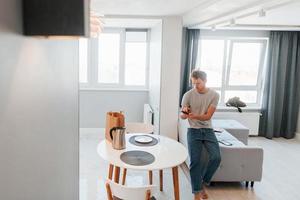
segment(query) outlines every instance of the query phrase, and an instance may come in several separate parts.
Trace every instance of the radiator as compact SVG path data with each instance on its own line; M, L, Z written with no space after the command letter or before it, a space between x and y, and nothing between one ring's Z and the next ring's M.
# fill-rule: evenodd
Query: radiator
M235 120L239 122L248 128L249 128L249 134L252 135L258 135L259 126L260 112L245 112L241 113L237 112L224 112L218 111L214 113L213 118L216 119L231 119Z
M143 118L143 122L149 124L153 124L154 114L152 107L148 104L144 104L144 109Z

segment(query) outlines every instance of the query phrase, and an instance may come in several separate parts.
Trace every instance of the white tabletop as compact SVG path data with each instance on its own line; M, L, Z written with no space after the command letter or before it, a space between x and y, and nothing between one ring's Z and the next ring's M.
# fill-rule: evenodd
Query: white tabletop
M98 154L105 160L111 164L123 168L141 170L155 170L169 168L177 166L183 163L187 158L187 151L185 147L180 143L172 139L162 136L158 135L150 134L149 135L159 140L159 143L153 146L137 146L129 142L129 138L140 133L132 133L130 134L126 134L126 149L121 150L117 150L113 149L111 143L106 140L102 140L99 144L97 150ZM155 161L149 165L139 166L130 165L125 163L120 159L120 155L124 152L133 150L138 150L145 151L151 153L155 157ZM146 133L142 135L147 135Z

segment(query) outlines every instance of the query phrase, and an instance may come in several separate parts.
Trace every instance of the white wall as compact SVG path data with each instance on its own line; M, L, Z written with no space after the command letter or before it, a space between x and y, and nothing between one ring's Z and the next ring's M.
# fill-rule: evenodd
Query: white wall
M299 134L300 136L300 107L299 110L298 117L297 130L297 134Z
M78 42L71 40L64 40L56 41L22 36L21 0L0 0L0 7L0 164L0 200L79 200L79 178L78 107Z
M110 111L125 111L125 120L128 122L143 122L143 110L144 104L149 102L148 97L148 91L125 91L119 90L115 91L95 90L80 90L80 128L105 128L105 121L106 113Z
M161 85L161 101L160 124L160 134L177 140L177 124L178 118L179 96L180 83L181 55L182 33L182 18L175 16L173 17L167 17L163 19L162 34L162 54Z
M161 60L162 54L161 56L162 40L162 22L156 24L157 25L152 28L151 27L150 37L150 41L149 70L149 102L154 112L154 121L155 133L159 133L160 119L160 108L161 80Z

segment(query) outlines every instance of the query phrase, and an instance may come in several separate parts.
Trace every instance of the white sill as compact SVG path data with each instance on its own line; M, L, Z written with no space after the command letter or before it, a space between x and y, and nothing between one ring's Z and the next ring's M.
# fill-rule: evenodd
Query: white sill
M216 111L219 112L227 112L236 111L237 113L237 108L233 107L222 106L218 106ZM241 107L242 111L249 112L259 112L261 111L261 107L257 107L254 106L250 107Z
M149 90L150 89L136 88L80 88L80 91L135 91L148 92Z

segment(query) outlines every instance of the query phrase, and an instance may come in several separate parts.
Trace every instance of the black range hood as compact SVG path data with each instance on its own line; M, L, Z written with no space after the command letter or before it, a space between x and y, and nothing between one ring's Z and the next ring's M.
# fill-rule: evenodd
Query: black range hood
M89 17L90 15L89 0L23 0L23 31L24 35L31 36L78 36L76 37L84 36L89 37Z

